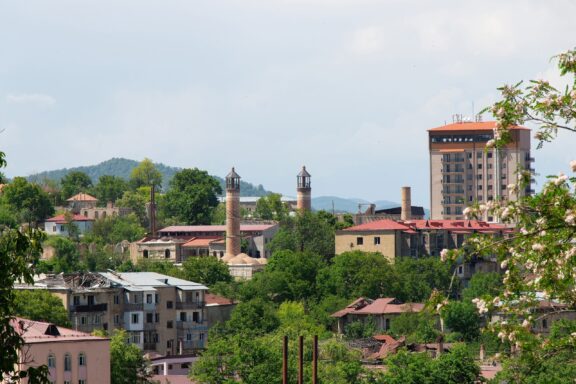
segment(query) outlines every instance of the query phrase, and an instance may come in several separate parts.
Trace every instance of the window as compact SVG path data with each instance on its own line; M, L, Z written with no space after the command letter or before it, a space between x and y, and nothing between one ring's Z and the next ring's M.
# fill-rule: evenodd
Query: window
M169 320L168 322L167 320L167 324L166 327L170 329L173 328L173 321Z
M173 307L173 303L172 301L168 301L166 302L167 306L166 304L167 309L172 309Z
M87 300L89 306L91 306L95 304L95 300L93 295L88 295Z
M100 324L100 315L94 315L93 320L93 324L98 325Z
M482 158L482 152L477 152L477 157L478 159Z
M76 305L80 305L80 297L78 296L73 296L73 303L76 307Z
M120 319L118 314L117 314L115 315L114 316L114 324L117 325L120 323Z
M547 329L548 328L547 319L542 319L542 327L543 329Z
M185 322L186 320L186 312L180 312L180 321Z
M48 364L47 364L49 368L55 368L56 366L56 359L54 354L50 354L48 357Z
M199 340L203 340L204 338L204 333L200 333L199 336Z
M147 250L143 250L143 258L148 258L149 256L149 251Z
M458 274L462 274L463 272L463 267L461 264L458 268Z
M380 237L378 236L379 237L374 237L374 245L379 245L380 243Z
M186 341L192 341L192 335L191 333L187 333L186 336Z
M86 355L84 353L80 353L78 356L78 365L81 366L86 366Z
M114 298L114 304L118 305L119 303L119 295L115 295Z
M155 302L157 305L160 301L159 295L157 292L155 295Z
M149 323L153 323L154 318L154 314L152 313L147 313L146 316L146 322Z
M78 384L86 384L86 380L80 379L78 380Z
M385 320L385 328L386 330L390 329L390 320L391 319L387 318Z
M87 324L87 320L85 316L81 316L80 318L80 322L82 326L83 325Z
M140 344L141 341L140 334L135 333L134 335L133 333L131 339L132 343L136 344Z
M151 294L147 294L146 297L146 303L148 304L152 304L153 302L153 295Z
M483 188L483 186L482 185L478 185L477 188L478 190L482 190Z
M157 324L160 320L160 315L161 314L157 313L155 315L155 321Z
M55 232L57 231L57 225L56 225L52 227L52 231Z
M192 321L198 323L199 321L199 313L197 312L193 312Z
M165 258L170 258L170 249L166 249L164 253L165 254Z
M167 340L167 348L172 348L173 342L172 340Z
M477 164L477 169L482 169L482 164Z
M139 314L132 314L131 321L132 324L136 324L139 323Z
M493 156L493 152L488 152L487 154L487 158L492 158Z
M476 178L478 179L476 180L482 180L482 175L480 174L478 174Z
M356 242L357 245L363 245L363 237L357 237Z
M71 363L72 365L71 359L71 355L69 354L65 354L64 359L64 371L71 371Z

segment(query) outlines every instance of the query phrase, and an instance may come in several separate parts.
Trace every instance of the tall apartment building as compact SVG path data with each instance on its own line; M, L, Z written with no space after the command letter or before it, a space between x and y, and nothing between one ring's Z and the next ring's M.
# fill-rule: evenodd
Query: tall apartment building
M96 329L112 330L121 328L127 330L130 342L144 350L164 355L187 354L206 347L208 326L205 305L205 292L209 289L200 284L152 272L138 272L120 273L112 272L104 272L73 273L49 276L35 282L34 286L16 285L16 289L46 289L62 299L65 308L67 308L72 326L76 330L89 333Z
M516 183L518 169L532 170L533 159L530 153L530 129L518 126L510 128L511 142L501 149L486 149L486 143L494 137L495 122L467 122L458 117L454 123L435 128L429 130L430 173L431 219L436 220L446 219L453 220L463 219L463 210L474 202L485 203L491 200L504 200L517 197L508 195L507 186L511 183ZM531 187L519 192L520 196L532 193ZM482 219L491 221L498 219L486 215Z

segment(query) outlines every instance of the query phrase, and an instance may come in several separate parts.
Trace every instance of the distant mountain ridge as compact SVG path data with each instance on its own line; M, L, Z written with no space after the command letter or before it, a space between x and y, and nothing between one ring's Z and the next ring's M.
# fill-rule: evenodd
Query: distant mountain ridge
M40 172L27 177L28 181L40 182L45 179L58 181L67 174L74 171L84 172L91 178L93 183L97 182L100 176L107 175L116 176L128 180L132 171L139 163L138 161L122 158L113 158L97 164L89 166L83 166ZM162 175L162 189L166 191L173 176L184 168L173 167L160 163L154 163L155 166ZM265 196L271 192L266 190L262 185L255 185L241 180L241 196ZM220 177L211 175L219 181L224 191L225 189L225 180Z
M312 207L316 210L324 210L330 212L337 212L358 213L358 211L364 211L368 208L370 204L375 204L377 209L384 209L401 206L400 204L395 202L385 200L381 200L373 202L370 202L364 199L358 198L345 198L334 196L320 196L312 198Z

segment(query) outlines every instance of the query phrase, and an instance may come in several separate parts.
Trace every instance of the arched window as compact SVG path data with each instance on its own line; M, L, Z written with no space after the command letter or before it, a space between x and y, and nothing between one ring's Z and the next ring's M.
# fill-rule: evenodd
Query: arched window
M78 365L81 366L86 366L86 356L85 354L81 352L78 356Z
M148 250L143 250L143 258L147 258L149 257L149 253Z
M170 249L166 249L165 252L165 258L170 258Z
M66 354L64 357L64 371L71 371L72 365L71 355L70 354Z
M48 357L48 368L55 368L56 366L56 359L55 355L51 353Z

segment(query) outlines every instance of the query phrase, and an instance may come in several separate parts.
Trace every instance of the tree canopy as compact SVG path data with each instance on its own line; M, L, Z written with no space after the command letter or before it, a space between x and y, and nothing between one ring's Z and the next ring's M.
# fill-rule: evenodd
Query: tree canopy
M81 192L88 192L91 188L93 184L91 179L86 173L79 171L74 171L67 174L60 180L61 188L61 192L63 200L65 200Z
M0 205L3 206L7 214L12 214L18 223L27 222L35 225L39 222L43 221L54 213L54 208L49 197L38 185L28 182L25 178L19 177L15 177L11 182L3 188L0 200Z
M47 290L15 290L15 301L14 314L20 317L32 320L47 322L64 327L70 327L70 323L68 317L68 313L61 299L53 295Z
M162 174L158 171L153 163L149 158L144 158L132 171L130 175L130 186L134 189L136 189L143 186L150 187L154 186L157 187L161 186L162 182Z

